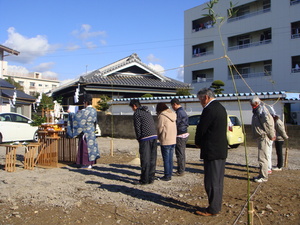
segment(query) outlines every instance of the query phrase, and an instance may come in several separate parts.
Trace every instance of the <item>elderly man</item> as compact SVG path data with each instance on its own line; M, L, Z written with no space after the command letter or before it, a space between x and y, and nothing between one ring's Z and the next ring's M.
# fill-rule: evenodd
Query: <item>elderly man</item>
M258 96L254 96L250 101L253 110L252 123L252 128L253 136L257 139L258 149L258 161L260 170L258 176L253 178L255 182L266 182L268 179L268 149L271 147L272 143L276 138L275 132L274 121L271 115L265 106L261 102Z
M225 165L228 151L228 146L226 133L227 129L227 112L220 102L215 99L215 95L211 89L204 88L199 91L197 95L203 108L203 109L200 121L197 127L195 138L195 145L201 149L200 158L204 160L204 183L206 192L208 196L209 206L203 211L196 211L195 214L202 216L212 216L219 213L221 211L223 191L223 185L225 169Z

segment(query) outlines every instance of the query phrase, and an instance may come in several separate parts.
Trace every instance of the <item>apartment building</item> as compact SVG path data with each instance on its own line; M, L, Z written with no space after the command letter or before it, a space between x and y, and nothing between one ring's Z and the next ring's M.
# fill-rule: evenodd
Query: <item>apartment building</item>
M208 6L206 3L185 11L184 16L184 83L190 83L194 88L194 94L201 88L209 87L214 80L222 80L225 84L224 93L235 93L234 80L238 92L282 91L293 92L300 92L300 72L300 0L231 0L234 5L234 10L238 12L232 17L226 20L218 32L219 28L218 23L214 24L209 16L204 16L209 12L203 9ZM221 0L213 8L218 15L227 17L230 4L230 0ZM225 57L226 54L234 66L229 67ZM221 38L224 44L222 46Z
M9 77L13 79L17 82L22 86L24 87L24 92L29 95L34 96L38 93L46 93L58 87L60 83L61 82L55 79L50 79L44 78L42 77L42 73L38 72L35 72L27 74L15 74L17 73L6 71L3 75L4 79Z

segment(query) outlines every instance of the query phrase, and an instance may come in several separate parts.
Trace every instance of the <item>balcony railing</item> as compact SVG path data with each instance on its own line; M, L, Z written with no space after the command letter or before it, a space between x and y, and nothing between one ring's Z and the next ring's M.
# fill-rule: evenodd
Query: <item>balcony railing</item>
M292 34L291 37L293 39L300 38L300 33L296 34Z
M300 73L300 68L292 68L292 71L290 72L295 73Z
M211 82L209 83L213 82L213 78L199 78L192 80L192 83L202 83Z
M257 77L270 76L272 75L272 71L269 71L265 72L251 73L243 74L239 75L237 74L233 75L234 79L241 79L241 77L242 75L242 78L253 78ZM228 79L232 79L232 76L230 75L229 74Z
M254 42L247 44L240 45L228 47L228 49L229 51L234 50L246 48L258 46L268 44L270 44L272 40L270 39L266 40L257 42Z
M198 26L200 27L193 28L193 30L191 31L196 32L203 30L211 28L213 28L213 21L207 21L209 22L202 23Z
M300 0L291 0L290 3L290 5L294 5L300 3Z
M265 9L249 13L241 16L229 18L228 21L229 22L231 22L243 19L250 17L257 16L257 15L265 13L271 11L271 8L265 8Z
M213 54L213 51L208 51L204 52L195 54L193 54L193 57L198 57L202 56L209 55Z

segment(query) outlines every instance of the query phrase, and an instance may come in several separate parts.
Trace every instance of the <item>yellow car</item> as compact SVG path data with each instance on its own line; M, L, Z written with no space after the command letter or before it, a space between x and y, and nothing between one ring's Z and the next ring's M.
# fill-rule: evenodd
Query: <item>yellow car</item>
M228 145L232 148L237 148L240 144L244 142L244 135L240 121L237 116L232 115L228 115L228 124L227 135ZM191 115L193 116L189 116L189 122L188 133L190 134L187 143L189 145L195 145L195 135L197 126L200 120L201 115Z

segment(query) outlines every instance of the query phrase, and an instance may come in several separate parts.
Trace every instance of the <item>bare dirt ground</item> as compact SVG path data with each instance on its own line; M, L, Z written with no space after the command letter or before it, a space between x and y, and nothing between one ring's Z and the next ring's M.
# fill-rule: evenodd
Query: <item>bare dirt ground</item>
M5 159L4 148L0 146L0 224L115 224L247 224L247 198L248 194L247 171L245 156L245 148L242 146L237 149L229 149L229 156L227 160L222 211L218 216L208 218L200 217L194 214L195 209L207 206L207 199L203 184L203 163L199 159L199 149L187 147L187 167L186 174L182 177L173 177L171 182L157 181L150 185L138 186L132 184L139 179L140 170L136 156L138 145L135 140L119 139L114 139L114 156L110 155L111 138L98 138L102 157L91 170L78 169L73 165L64 164L59 168L48 169L37 167L33 170L24 170L22 160L23 149L17 149L17 171L12 173L4 171L3 166ZM249 194L254 205L254 224L300 224L300 149L289 149L288 167L279 172L274 172L269 178L268 182L261 184L250 182L249 187ZM249 177L256 176L258 171L257 164L257 148L248 148ZM158 147L157 176L162 176L163 170L160 149ZM273 150L273 166L277 159Z

